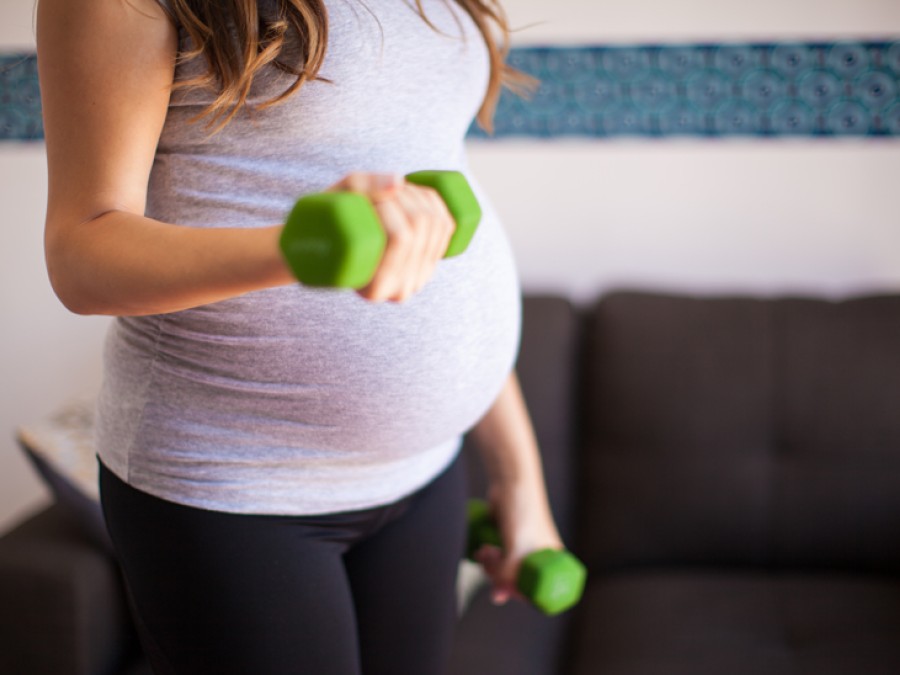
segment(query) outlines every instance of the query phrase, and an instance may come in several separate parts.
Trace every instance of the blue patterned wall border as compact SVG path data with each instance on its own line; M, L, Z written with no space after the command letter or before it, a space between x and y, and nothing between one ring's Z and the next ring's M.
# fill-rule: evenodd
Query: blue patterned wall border
M764 136L900 136L900 42L845 41L825 43L650 45L614 47L554 47L519 49L510 54L511 64L543 81L533 98L524 101L505 93L499 102L495 125L495 137L517 136L544 137L574 136L605 137L629 135L658 137L678 135L715 137L741 135ZM486 136L476 128L472 136Z
M505 93L498 104L494 138L528 137L705 136L802 136L825 137L845 136L900 137L900 40L777 43L548 47L514 48L509 59L514 66L541 79L541 87L529 101ZM39 140L43 137L35 56L30 54L0 55L0 140ZM469 137L484 139L488 136L473 126Z
M43 140L43 126L42 122L36 57L32 54L0 54L0 140L31 141Z

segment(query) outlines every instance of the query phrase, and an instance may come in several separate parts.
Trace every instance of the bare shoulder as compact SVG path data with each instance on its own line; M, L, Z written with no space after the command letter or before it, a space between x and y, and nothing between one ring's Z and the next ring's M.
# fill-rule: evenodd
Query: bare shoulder
M177 32L168 15L157 0L39 0L37 15L37 40L38 56L51 67L66 64L90 72L102 74L104 63L114 67L118 65L120 71L133 63L148 65L154 62L165 65L174 58L174 51L177 46Z
M147 179L168 106L177 52L177 30L158 0L39 0L37 18L37 50L50 184L48 218L58 205L66 210L70 218L85 218L114 205L141 212L146 194Z
M138 30L149 38L167 36L175 29L160 0L38 0L37 29L39 43L43 35L52 38L60 37L59 32L64 31L74 37L111 37L117 34L126 35Z

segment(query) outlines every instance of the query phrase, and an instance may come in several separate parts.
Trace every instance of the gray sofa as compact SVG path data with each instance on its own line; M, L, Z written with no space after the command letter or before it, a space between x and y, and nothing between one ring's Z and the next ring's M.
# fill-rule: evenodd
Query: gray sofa
M542 445L551 500L565 538L591 571L584 599L573 611L550 619L518 603L494 608L481 591L460 620L451 673L473 675L897 675L900 671L900 296L882 295L832 302L807 298L694 297L617 291L588 306L575 306L559 297L527 297L519 372ZM0 673L69 675L146 672L128 617L116 563L72 509L57 505L37 514L0 539ZM470 462L473 494L483 490L483 479L476 461Z

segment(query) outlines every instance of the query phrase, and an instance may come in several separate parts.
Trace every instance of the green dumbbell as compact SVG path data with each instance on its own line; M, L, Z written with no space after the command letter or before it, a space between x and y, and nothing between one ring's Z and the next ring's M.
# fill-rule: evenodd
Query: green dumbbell
M543 549L529 554L522 560L516 583L519 592L541 611L548 615L558 614L572 607L581 599L586 579L586 567L570 552L551 549ZM484 544L502 547L500 534L491 516L488 504L482 500L473 499L468 502L468 530L467 557L472 561L476 551Z
M363 194L348 191L313 194L300 198L287 217L280 239L281 250L293 273L301 283L311 286L359 289L368 284L377 269L386 245L386 235L372 204ZM462 253L472 239L481 217L481 209L465 177L457 171L419 171L406 176L406 181L435 189L444 201L456 223L456 228L444 257L451 257Z

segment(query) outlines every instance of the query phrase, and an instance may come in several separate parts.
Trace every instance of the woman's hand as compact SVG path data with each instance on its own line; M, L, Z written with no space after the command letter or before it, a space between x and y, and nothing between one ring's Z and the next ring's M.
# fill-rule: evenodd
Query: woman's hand
M522 559L532 552L548 548L558 550L565 549L541 490L537 493L523 486L516 486L503 483L495 483L489 488L488 499L493 517L498 527L503 545L502 550L495 546L484 545L475 554L476 560L481 564L493 587L491 597L494 604L503 604L511 597L522 598L516 587L516 580Z
M442 199L433 189L406 182L402 176L370 173L353 173L332 187L331 190L348 190L365 194L373 205L387 236L387 244L381 261L369 284L357 292L367 300L402 302L414 295L430 280L439 261L443 258L455 229L455 223Z

